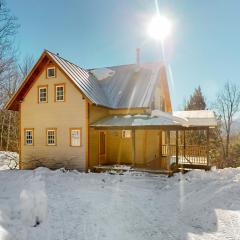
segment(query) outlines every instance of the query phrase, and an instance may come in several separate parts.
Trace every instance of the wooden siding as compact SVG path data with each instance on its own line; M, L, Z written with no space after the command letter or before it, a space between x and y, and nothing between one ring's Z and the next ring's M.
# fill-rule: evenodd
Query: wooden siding
M115 163L120 164L131 164L133 163L132 154L132 139L130 138L122 138L122 130L108 130L107 132L106 130L107 138L107 163L111 164Z
M129 148L129 144L131 147L131 139L127 139L121 140L121 130L116 131L106 131L106 143L107 149L106 147L107 158L105 163L114 161L110 159L112 157L117 161L130 164L132 163L132 152ZM93 123L101 119L110 115L133 114L144 114L146 110L142 108L124 109L110 109L93 105L94 104L89 104L89 124ZM89 128L89 169L99 164L99 131L93 128ZM118 137L114 136L113 132L117 133Z
M21 104L21 141L24 140L23 128L34 128L34 146L26 146L22 144L21 159L22 157L22 167L23 169L35 167L41 165L53 168L64 166L68 168L86 169L86 140L87 142L86 133L86 101L75 86L66 77L56 66L57 78L46 78L46 66L39 77L35 80L33 85ZM74 128L82 128L82 146L74 148L70 146L69 139L69 127ZM54 102L55 84L60 84L64 83L68 93L65 102ZM45 85L48 84L48 103L39 104L36 97L37 89L38 85ZM57 128L57 146L46 146L46 128Z
M94 166L98 165L99 161L99 131L98 131L93 128L89 128L89 145L88 150L89 148L88 159L88 164L89 168L92 168ZM107 108L101 107L96 106L92 104L89 104L89 124L90 124L97 121L98 120L107 116L108 116L109 112L109 111Z

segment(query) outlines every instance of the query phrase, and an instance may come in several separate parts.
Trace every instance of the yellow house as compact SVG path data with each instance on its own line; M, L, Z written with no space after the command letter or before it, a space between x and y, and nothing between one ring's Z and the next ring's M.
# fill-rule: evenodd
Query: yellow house
M210 167L208 143L209 139L209 128L216 126L216 120L212 111L183 111L173 112L172 109L165 66L160 63L134 64L95 69L84 69L55 54L45 50L15 95L11 98L6 107L7 109L19 112L19 152L21 169L31 169L41 165L51 168L65 167L71 169L87 170L92 169L100 169L104 166L119 164L129 165L136 168L163 170L170 171L175 166ZM206 142L201 145L186 144L185 135L195 130L202 131L206 138Z

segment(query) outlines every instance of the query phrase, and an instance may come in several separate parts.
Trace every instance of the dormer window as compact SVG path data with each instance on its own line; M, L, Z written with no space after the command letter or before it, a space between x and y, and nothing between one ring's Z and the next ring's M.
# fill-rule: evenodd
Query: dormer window
M48 67L47 70L47 78L55 78L56 76L56 71L55 67Z

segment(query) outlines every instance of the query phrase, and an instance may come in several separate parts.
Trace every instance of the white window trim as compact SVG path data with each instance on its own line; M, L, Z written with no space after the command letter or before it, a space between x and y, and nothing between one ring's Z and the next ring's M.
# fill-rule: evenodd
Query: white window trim
M65 84L57 84L59 85L55 85L55 101L58 102L65 102ZM58 100L57 97L57 89L61 87L63 87L63 99L62 100Z
M38 102L41 103L47 103L48 101L48 87L44 86L44 87L39 86L41 87L38 87ZM41 89L46 89L46 100L44 101L41 100L41 96L40 93Z
M24 136L25 140L24 138L25 144L25 145L32 146L34 145L34 129L24 129ZM32 143L30 144L31 143L27 143L27 132L31 132L32 139Z
M57 144L57 129L47 129L46 132L46 137L47 145L50 146L56 146ZM54 132L54 143L51 144L51 142L49 145L48 138L48 132Z

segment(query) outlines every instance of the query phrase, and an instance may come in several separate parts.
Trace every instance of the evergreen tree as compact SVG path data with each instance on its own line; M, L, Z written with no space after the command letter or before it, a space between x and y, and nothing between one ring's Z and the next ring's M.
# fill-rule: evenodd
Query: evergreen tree
M197 87L199 88L196 88L193 94L194 95L191 95L189 100L187 102L185 108L185 110L205 110L206 108L206 104L205 99L202 93L200 86Z
M205 98L204 97L201 90L200 86L196 87L198 88L195 88L194 92L190 97L188 101L186 101L184 109L185 110L189 111L194 110L205 110L206 108ZM199 130L200 131L194 130L195 131L187 130L189 131L185 131L186 137L186 143L189 145L201 145L206 143L206 134L203 132L205 131Z
M219 138L219 133L220 129L218 125L215 129L210 129L209 133L210 135L210 150L209 155L210 153L210 159L211 163L219 166L222 164L217 160L220 158L219 153L219 147L221 144L221 142ZM207 106L205 100L205 98L202 93L200 86L198 86L194 91L194 92L186 103L184 109L185 110L190 110L188 111L195 110L206 110ZM186 143L189 145L195 145L195 144L199 145L206 144L207 139L206 138L206 133L203 132L205 131L186 131Z

